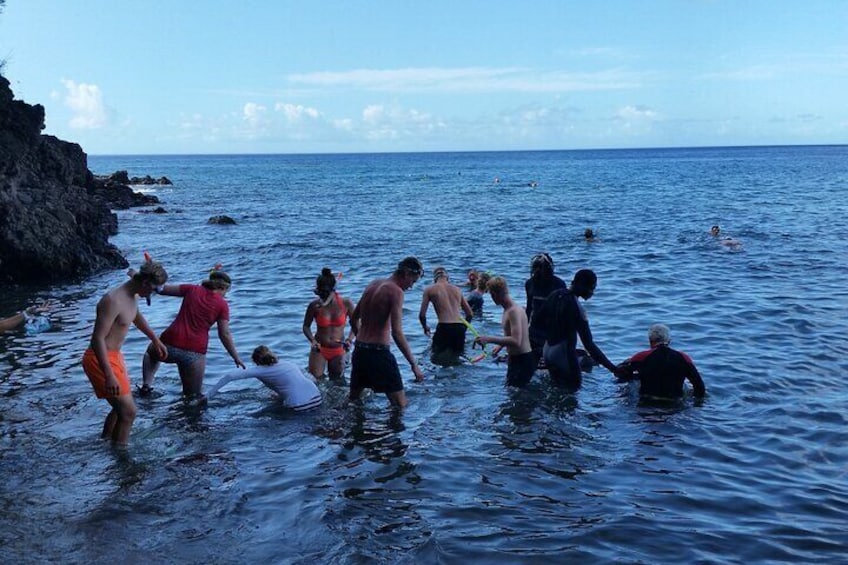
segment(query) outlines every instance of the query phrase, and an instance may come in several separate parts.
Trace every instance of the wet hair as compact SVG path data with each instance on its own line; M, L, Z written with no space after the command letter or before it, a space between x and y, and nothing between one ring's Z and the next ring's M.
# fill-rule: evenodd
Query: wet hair
M162 286L168 279L168 275L161 263L151 260L146 260L140 267L138 272L133 274L133 279L139 282L145 282L150 281L156 286Z
M203 287L212 290L226 290L230 288L231 284L231 279L226 272L219 270L211 270L208 279L201 283Z
M595 234L592 228L586 228L584 232L584 237L587 239L591 239L595 237Z
M492 276L489 272L485 272L479 274L477 282L476 289L481 292L487 292L487 283L491 280Z
M433 278L434 282L435 282L442 278L448 279L448 273L444 267L440 266L433 270Z
M506 281L503 277L499 276L494 276L489 279L486 287L490 294L495 294L504 295L509 292L508 286Z
M657 323L650 326L648 333L649 342L653 345L657 345L662 344L667 345L671 340L669 327L661 323Z
M572 287L589 289L594 288L597 284L597 276L591 269L581 269L575 273L572 283Z
M713 235L717 235L720 233L720 229L719 225L713 225L710 230L710 231Z
M537 273L539 277L546 278L554 275L554 263L552 257L547 253L540 253L531 257L531 274Z
M316 279L316 288L328 288L331 290L335 290L336 282L336 277L329 268L325 267L322 270L320 275Z
M277 357L272 352L266 345L260 345L253 350L252 357L253 362L257 365L266 366L275 365L278 361Z
M424 269L422 264L415 256L408 256L399 262L395 271L395 274L399 275L406 274L414 274L420 277L423 273Z

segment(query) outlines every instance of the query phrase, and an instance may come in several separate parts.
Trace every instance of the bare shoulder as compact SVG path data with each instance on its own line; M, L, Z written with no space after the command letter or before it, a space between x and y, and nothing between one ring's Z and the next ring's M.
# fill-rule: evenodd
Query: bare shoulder
M105 293L100 299L97 304L97 310L107 310L115 307L118 301L116 295L120 288L115 288Z
M511 307L506 310L505 315L516 321L526 320L526 313L524 309L517 304L513 304Z

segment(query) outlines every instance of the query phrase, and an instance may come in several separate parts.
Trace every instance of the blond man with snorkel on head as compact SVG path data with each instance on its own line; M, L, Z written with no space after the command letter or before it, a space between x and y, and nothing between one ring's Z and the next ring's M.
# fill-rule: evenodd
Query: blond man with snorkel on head
M164 359L167 355L167 348L156 335L138 309L137 295L149 299L154 290L167 281L168 276L164 268L145 254L145 261L137 273L133 273L128 281L104 295L97 305L96 317L89 348L82 357L83 368L93 387L97 397L105 399L112 408L106 418L101 438L110 438L116 445L126 446L137 411L131 392L129 378L121 349L131 322L151 340L150 349Z
M502 323L504 335L500 336L482 335L475 338L474 343L484 346L489 343L506 348L508 353L507 386L525 387L530 381L537 367L537 361L531 347L527 315L524 309L514 302L510 294L506 280L502 277L496 275L489 280L487 287L494 303L503 308Z

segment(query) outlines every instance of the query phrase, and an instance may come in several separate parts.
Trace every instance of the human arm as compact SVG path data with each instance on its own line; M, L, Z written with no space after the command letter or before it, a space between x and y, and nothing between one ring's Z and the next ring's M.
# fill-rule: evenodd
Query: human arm
M307 338L310 343L311 350L318 351L320 348L318 342L311 330L312 322L314 321L318 306L318 301L312 301L309 305L305 313L302 329L303 333Z
M90 343L90 347L94 352L105 379L104 388L106 393L111 396L116 396L120 394L120 385L113 371L109 360L106 339L121 311L112 296L106 295L98 302L94 327Z
M352 311L356 310L351 300L347 298L344 298L343 301L348 316L350 329L347 337L344 342L344 347L348 349L353 341L358 329L353 323Z
M229 320L225 319L219 319L217 323L217 329L219 338L221 342L238 367L245 369L245 365L240 358L233 339L229 326Z
M0 332L4 332L13 330L27 322L27 315L23 310L14 315L4 319L0 320Z
M420 305L419 314L418 318L423 330L424 334L429 338L431 334L431 331L428 325L426 316L430 301L429 288L428 288L423 291L421 306Z
M491 336L489 335L479 336L475 339L475 343L479 343L483 345L491 343L501 347L506 347L509 349L516 350L520 348L522 344L522 336L528 332L526 318L521 311L519 306L514 306L505 313L503 321L504 336Z
M577 325L577 331L580 338L581 342L586 350L595 361L618 377L619 375L626 376L627 372L623 368L619 368L610 361L599 347L594 342L588 321L583 315Z
M184 285L163 285L156 289L157 294L161 295L170 296L184 296L185 294L183 287Z
M481 335L476 337L474 340L474 344L479 344L483 345L490 344L495 344L502 347L511 347L515 348L520 346L520 343L518 339L512 336Z
M532 279L528 279L525 283L525 289L526 301L525 312L529 321L531 318L533 306L532 283Z
M358 335L361 312L360 308L361 304L361 300L355 307L351 313L349 322L353 333Z
M687 355L683 354L688 363L689 369L686 375L687 380L689 381L693 388L693 394L695 398L703 398L706 393L704 382L693 362Z
M618 382L629 382L634 380L638 380L638 364L631 358L617 365L614 374Z
M473 311L465 296L461 295L461 308L465 315L465 321L470 322L474 315Z
M245 371L232 372L226 375L222 378L205 393L206 398L210 398L220 390L224 386L230 382L237 380L255 377L253 369L249 369Z
M146 336L150 339L157 351L159 358L163 360L167 358L168 351L166 346L161 341L154 331L153 331L139 309L133 322L136 327Z
M394 341L410 365L417 382L424 381L424 376L417 364L417 362L405 337L402 326L402 315L403 291L398 288L397 293L393 300L390 313L391 333Z

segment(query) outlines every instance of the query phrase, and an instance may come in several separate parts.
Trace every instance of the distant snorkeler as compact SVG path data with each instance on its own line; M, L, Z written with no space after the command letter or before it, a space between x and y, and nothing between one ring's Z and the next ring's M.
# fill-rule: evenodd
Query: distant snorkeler
M723 246L732 249L736 249L741 248L742 242L730 236L721 237L721 228L717 225L713 225L710 230L710 234L715 237L720 237L719 243Z
M591 242L596 241L597 234L596 233L591 227L587 227L584 231L584 237L587 242Z

